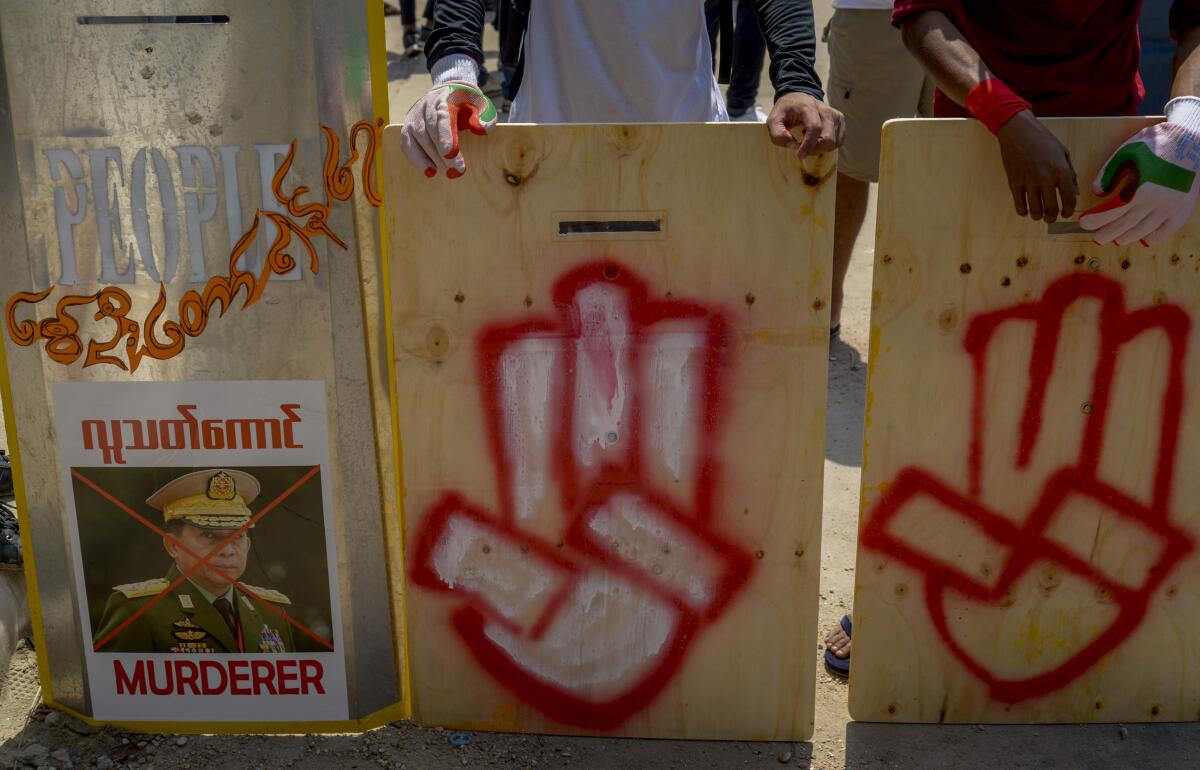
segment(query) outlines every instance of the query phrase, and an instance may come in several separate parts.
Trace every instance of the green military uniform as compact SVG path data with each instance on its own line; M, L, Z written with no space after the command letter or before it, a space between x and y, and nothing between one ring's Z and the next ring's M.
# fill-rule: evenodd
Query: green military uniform
M217 610L196 585L185 579L152 607L127 626L98 651L105 652L231 653L239 651L236 637ZM241 633L244 652L294 652L291 624L235 587L232 601ZM177 579L181 573L174 564L165 577L116 587L107 602L93 641L99 642ZM248 589L261 598L277 606L291 604L286 596L270 589L247 585Z
M282 606L291 604L287 596L272 589L246 585L251 595L236 586L223 596L230 604L228 621L218 610L221 600L190 579L182 581L163 597L155 600L182 575L178 565L173 565L165 577L116 586L107 601L92 641L104 652L231 653L244 652L294 652L291 624L282 615ZM165 524L180 520L193 527L234 535L253 525L249 505L261 491L258 479L243 471L218 468L191 472L169 482L149 497L146 504L163 512ZM272 606L281 609L281 614L271 611ZM153 606L136 614L153 601ZM137 617L122 627L135 613Z

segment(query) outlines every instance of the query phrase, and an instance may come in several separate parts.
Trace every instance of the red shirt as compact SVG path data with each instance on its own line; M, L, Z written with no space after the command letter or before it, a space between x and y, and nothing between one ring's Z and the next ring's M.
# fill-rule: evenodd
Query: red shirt
M995 75L1030 104L1038 116L1097 116L1134 114L1145 93L1139 73L1140 49L1137 25L1142 0L895 0L892 23L899 28L907 18L925 11L940 10L951 20ZM1200 10L1200 0L1176 0L1171 13L1172 33L1176 35L1194 23ZM939 91L934 98L936 117L967 117L966 111Z

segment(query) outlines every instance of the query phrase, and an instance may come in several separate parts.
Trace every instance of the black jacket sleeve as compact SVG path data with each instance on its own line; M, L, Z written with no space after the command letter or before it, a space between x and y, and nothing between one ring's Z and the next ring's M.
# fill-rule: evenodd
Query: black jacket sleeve
M798 91L822 99L824 95L815 68L815 34L811 0L754 0L754 7L767 43L771 60L770 75L778 97L785 93ZM439 59L451 53L467 54L482 65L482 32L484 24L484 0L438 0L434 12L434 28L426 47L427 64L431 66Z
M815 24L810 0L754 0L754 8L767 43L770 60L770 77L776 91L775 99L788 92L799 92L811 95L818 99L824 98L820 80L815 69Z
M430 35L425 48L427 64L430 68L438 60L449 54L458 53L469 55L479 64L483 65L482 42L482 34L484 25L485 5L484 0L438 0L434 7L433 29Z
M1196 0L1173 0L1169 20L1171 36L1178 43L1182 36L1200 24L1200 3Z

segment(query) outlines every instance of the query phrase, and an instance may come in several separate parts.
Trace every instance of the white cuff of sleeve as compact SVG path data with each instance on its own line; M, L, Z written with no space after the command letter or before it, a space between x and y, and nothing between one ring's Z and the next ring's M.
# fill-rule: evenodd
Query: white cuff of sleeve
M1170 100L1165 107L1165 113L1167 121L1173 124L1179 125L1186 129L1196 133L1200 133L1200 98L1193 96L1181 96Z
M451 53L437 60L431 67L431 74L434 88L450 82L462 82L478 87L479 66L475 60L467 54L457 53Z

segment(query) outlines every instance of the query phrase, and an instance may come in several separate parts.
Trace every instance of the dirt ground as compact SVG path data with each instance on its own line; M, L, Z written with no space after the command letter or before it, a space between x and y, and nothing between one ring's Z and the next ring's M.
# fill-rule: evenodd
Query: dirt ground
M818 662L816 730L811 743L689 742L451 732L398 723L359 736L148 736L94 728L40 706L34 653L24 646L14 657L0 700L0 768L30 767L87 768L137 767L182 768L334 767L430 769L464 767L559 768L798 768L873 770L895 768L1035 768L1195 767L1200 725L1166 725L1025 727L878 725L848 722L846 684L828 676ZM874 196L847 282L842 337L830 350L820 621L824 629L850 610L853 588L874 221ZM429 84L422 60L388 52L388 70L393 120L398 120ZM395 16L387 21L389 48L399 50L400 26ZM831 15L830 0L815 0L819 29ZM824 77L829 69L824 44L818 46L818 66ZM494 66L496 41L490 30L484 45ZM820 657L818 639L795 653ZM759 104L768 108L771 91L765 77Z

